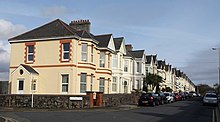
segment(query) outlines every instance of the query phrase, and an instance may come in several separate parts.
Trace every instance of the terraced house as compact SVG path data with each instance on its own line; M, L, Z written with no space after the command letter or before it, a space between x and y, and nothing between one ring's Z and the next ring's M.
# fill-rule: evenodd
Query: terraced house
M132 91L133 77L134 77L133 70L133 66L134 60L132 56L127 55L127 51L126 50L124 37L117 37L119 38L114 38L114 42L116 51L114 55L113 56L113 65L112 70L113 72L112 77L113 75L113 80L112 84L113 84L112 88L112 92L119 93L129 93Z
M127 44L126 47L127 52L130 57L133 57L133 76L134 74L133 80L132 89L141 90L143 90L143 81L144 77L146 77L145 63L146 61L145 50L133 50L133 46L131 44Z
M69 25L58 19L25 33L9 39L9 43L11 44L10 76L10 80L9 82L11 94L28 94L33 92L37 94L84 94L88 91L100 91L106 93L111 93L112 69L112 56L115 51L115 47L112 35L101 35L95 36L90 33L90 24L89 20L72 21Z
M32 93L39 94L66 94L85 95L87 91L98 92L104 92L105 94L124 93L131 93L132 90L136 90L140 91L143 90L143 81L146 76L146 73L156 74L162 77L164 82L160 84L160 89L169 87L176 91L180 90L183 91L190 91L195 89L194 85L186 75L166 64L165 60L157 60L157 55L145 55L145 50L134 50L131 44L126 45L124 37L120 37L114 38L112 34L107 34L95 35L90 32L90 26L91 24L89 20L81 20L73 21L67 24L58 19L44 25L15 37L8 39L11 46L10 72L9 85L9 94L28 94Z

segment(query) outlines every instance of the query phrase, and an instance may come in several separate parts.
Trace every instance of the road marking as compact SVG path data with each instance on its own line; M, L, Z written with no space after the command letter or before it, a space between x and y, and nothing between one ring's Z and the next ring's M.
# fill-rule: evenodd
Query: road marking
M215 112L216 118L216 122L220 122L218 121L219 119L219 112L216 107Z
M213 122L215 122L215 117L214 113L215 113L213 108L213 112L212 117Z

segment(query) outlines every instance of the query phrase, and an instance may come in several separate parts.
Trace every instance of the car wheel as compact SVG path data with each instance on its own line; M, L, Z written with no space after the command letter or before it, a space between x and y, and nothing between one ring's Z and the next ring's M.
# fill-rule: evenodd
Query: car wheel
M203 102L203 106L206 106L205 102L204 104Z
M153 102L152 105L153 108L155 106L155 102Z
M164 103L163 99L161 102L161 105L165 104Z
M158 100L156 104L158 107L160 103L159 102Z

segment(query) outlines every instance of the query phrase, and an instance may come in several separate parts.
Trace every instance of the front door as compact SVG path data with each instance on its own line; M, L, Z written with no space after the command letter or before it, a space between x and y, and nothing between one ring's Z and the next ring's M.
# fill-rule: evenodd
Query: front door
M18 94L23 94L24 92L24 80L18 80Z

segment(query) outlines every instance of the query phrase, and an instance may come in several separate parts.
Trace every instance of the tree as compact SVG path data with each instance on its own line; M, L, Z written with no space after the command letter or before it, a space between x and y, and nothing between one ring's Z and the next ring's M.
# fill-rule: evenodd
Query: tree
M165 90L167 92L172 92L173 91L170 87L166 87Z
M144 83L143 90L147 92L148 90L148 85L152 85L154 90L155 86L156 88L156 92L159 92L160 90L159 85L160 87L160 83L164 82L163 81L161 76L154 74L149 74L151 73L147 74L145 78L144 79Z
M201 84L197 85L197 87L198 89L196 90L200 92L199 93L202 95L205 95L206 92L215 91L215 89L206 84Z

